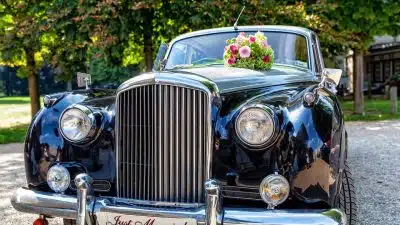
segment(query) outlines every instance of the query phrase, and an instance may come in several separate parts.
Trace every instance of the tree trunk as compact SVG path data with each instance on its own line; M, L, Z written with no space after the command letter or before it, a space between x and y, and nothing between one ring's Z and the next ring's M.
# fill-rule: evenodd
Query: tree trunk
M39 87L38 76L35 69L36 65L35 64L34 53L33 49L25 48L26 60L27 60L28 76L28 85L29 93L31 104L31 112L32 118L40 109L40 98Z
M397 101L398 100L397 97L397 88L399 87L395 86L391 86L390 89L391 108L391 114L393 115L397 115L398 104Z
M355 50L353 56L353 62L354 70L353 68L354 99L354 113L357 114L364 114L364 96L363 92L364 76L364 57L362 52Z
M144 51L144 56L146 71L151 71L153 67L153 43L152 39L153 33L153 27L152 23L153 17L153 13L154 13L152 9L144 9L143 12L143 31Z
M353 62L352 65L353 69L352 67L352 80L353 86L352 84L353 90L353 96L354 108L353 112L355 109L356 93L356 84L357 80L356 61L356 51L357 50L353 49L352 62Z
M367 80L368 78L368 99L372 99L372 72L366 75L368 76ZM369 61L368 63L370 63Z

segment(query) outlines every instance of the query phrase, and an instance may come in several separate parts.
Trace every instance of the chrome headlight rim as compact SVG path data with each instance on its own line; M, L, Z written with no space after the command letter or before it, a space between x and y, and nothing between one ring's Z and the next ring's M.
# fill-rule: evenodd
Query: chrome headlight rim
M97 132L98 128L96 121L96 116L94 112L89 108L86 106L78 104L74 104L64 110L61 114L59 120L59 131L61 134L63 138L72 143L80 144L84 144L92 141L94 138ZM86 136L78 140L70 139L64 132L62 127L62 120L65 113L72 109L76 109L81 111L82 113L86 115L88 119L90 124L90 128L88 134L87 132Z
M274 144L277 136L279 132L278 121L277 117L275 112L270 106L261 104L254 104L242 107L235 119L234 126L235 134L236 137L242 145L248 149L253 150L258 150L269 147L270 146ZM240 135L239 130L239 126L238 124L240 116L249 109L260 109L264 111L269 117L270 118L273 125L272 130L273 128L272 134L267 140L260 144L253 144L248 142Z

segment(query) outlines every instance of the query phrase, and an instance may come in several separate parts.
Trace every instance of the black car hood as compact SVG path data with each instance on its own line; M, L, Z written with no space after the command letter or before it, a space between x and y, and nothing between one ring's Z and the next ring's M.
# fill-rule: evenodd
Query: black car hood
M225 93L257 88L288 84L310 82L316 82L319 78L309 71L303 70L297 68L285 66L275 66L270 70L266 71L262 71L240 68L226 67L218 65L218 66L197 67L191 68L167 70L142 74L132 78L122 84L118 89L121 90L132 85L149 82L157 82L158 78L165 77L169 77L169 79L190 79L188 80L199 78L202 82L211 81L215 83L221 93Z
M223 93L255 88L279 85L291 83L316 81L318 79L310 72L290 67L282 66L275 66L270 70L266 71L262 71L240 68L217 66L208 66L210 67L193 68L170 71L168 72L197 75L204 77L211 80L216 83L221 93Z

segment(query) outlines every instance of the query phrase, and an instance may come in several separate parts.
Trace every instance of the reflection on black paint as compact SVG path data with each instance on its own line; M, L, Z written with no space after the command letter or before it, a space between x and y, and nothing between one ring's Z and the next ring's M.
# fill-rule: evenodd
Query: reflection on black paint
M314 107L304 107L302 100L304 93L311 91L318 85L314 82L309 81L301 83L289 83L228 93L221 95L222 103L217 98L212 107L212 121L215 137L219 147L214 150L213 165L213 176L225 184L255 192L254 196L258 196L258 185L265 176L274 172L278 172L286 176L292 184L292 192L294 196L301 200L310 202L321 201L332 203L336 193L336 182L339 176L341 140L344 131L342 115L335 96L323 90L319 90L317 102ZM54 105L39 112L29 129L29 134L25 144L25 159L28 183L31 186L48 188L45 177L49 166L56 161L77 163L87 170L94 178L110 181L113 187L109 195L115 194L114 114L115 116L114 92L101 90L83 90L76 92L68 93ZM263 104L271 106L277 114L279 122L279 133L276 143L271 147L254 151L241 145L235 135L234 126L235 119L240 109L248 104ZM72 145L63 139L58 132L58 118L65 108L76 103L83 104L102 113L104 118L100 130L101 134L96 141L85 146ZM314 171L324 171L331 176L323 177Z

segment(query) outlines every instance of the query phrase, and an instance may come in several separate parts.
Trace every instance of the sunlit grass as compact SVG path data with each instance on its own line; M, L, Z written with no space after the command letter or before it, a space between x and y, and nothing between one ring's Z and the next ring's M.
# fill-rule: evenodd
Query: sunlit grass
M0 97L0 144L16 142L23 142L27 128L31 120L30 105L30 101L29 97Z
M369 99L371 100L366 99L364 103L365 112L364 115L357 115L353 114L353 101L342 101L342 109L345 116L345 120L350 121L374 121L383 120L400 119L400 99L398 105L398 111L397 115L391 115L391 104L390 100L376 99Z
M17 142L23 142L25 137L28 126L28 124L20 124L12 127L6 128L0 128L0 144L12 143Z
M29 123L31 119L30 106L30 102L29 97L4 97L0 98L0 128L8 128L20 125L21 124L27 124Z
M4 105L11 104L15 105L16 104L29 104L30 102L30 98L26 96L12 96L10 97L0 97L0 105Z

